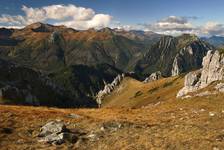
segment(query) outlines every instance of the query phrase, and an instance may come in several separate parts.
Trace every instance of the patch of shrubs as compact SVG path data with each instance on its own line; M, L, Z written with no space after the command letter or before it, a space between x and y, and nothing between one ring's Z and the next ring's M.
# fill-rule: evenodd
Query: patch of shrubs
M134 98L141 96L143 93L141 91L137 91L134 96Z
M159 89L159 87L155 87L149 90L147 91L151 94Z

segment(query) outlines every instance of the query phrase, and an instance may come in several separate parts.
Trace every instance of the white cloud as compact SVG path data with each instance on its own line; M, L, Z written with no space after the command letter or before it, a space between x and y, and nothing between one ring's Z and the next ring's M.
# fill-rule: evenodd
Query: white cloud
M164 18L153 23L149 23L133 25L123 25L119 22L117 25L118 30L119 29L132 30L138 30L151 31L162 34L174 35L178 35L184 33L195 33L197 32L194 26L190 21L191 20L197 19L197 17L182 17L174 16L171 16Z
M166 18L160 20L155 23L151 24L144 24L145 28L145 29L149 30L153 30L153 31L166 34L168 33L168 34L172 33L173 34L185 32L191 32L195 29L194 28L191 22L189 20L193 17L182 17L174 16L170 16Z
M130 30L137 30L152 31L160 34L175 35L179 35L184 33L195 34L201 36L208 36L217 35L224 36L224 24L219 23L210 21L203 25L197 26L198 25L194 25L193 20L198 19L197 17L190 17L172 16L168 16L168 17L161 19L153 23L149 23L133 25L122 25L119 21L117 24L117 28L121 29Z
M2 15L0 18L0 22L2 23L6 23L7 25L12 26L10 25L20 26L26 22L26 21L23 16L19 15L15 16L6 15Z
M217 22L215 22L209 21L211 22L207 22L202 28L201 26L201 31L203 34L210 35L218 35L223 36L224 34L224 24L221 24Z
M52 20L56 23L53 24L61 24L77 29L99 28L105 27L109 25L112 19L113 18L109 15L105 14L96 14L95 11L89 8L79 7L71 4L69 5L54 5L46 6L39 8L35 8L24 6L22 6L22 12L23 10L25 14L24 16L18 15L14 16L8 15L1 15L0 20L1 23L6 25L7 26L23 26L28 25L35 22L46 22L50 20Z
M129 30L140 30L151 31L162 34L177 35L184 33L188 33L206 36L215 35L220 35L224 36L224 24L219 23L210 21L204 25L198 26L194 25L193 19L194 20L199 18L195 17L169 16L152 23L140 24L136 24L132 25L128 24L125 25L117 21L112 19L112 16L105 14L98 14L92 9L88 8L80 7L71 4L69 5L53 5L36 8L24 6L21 8L25 15L15 15L15 16L4 14L0 16L0 26L20 28L35 22L53 22L54 25L64 25L76 29L81 30L85 30L91 28L95 28L97 29L110 26L110 27L115 28Z

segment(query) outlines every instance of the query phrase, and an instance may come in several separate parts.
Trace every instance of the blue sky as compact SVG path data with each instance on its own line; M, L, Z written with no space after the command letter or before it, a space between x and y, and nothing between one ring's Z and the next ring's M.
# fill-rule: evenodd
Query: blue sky
M21 27L34 22L38 21L55 24L63 24L78 29L86 29L91 27L98 28L104 27L106 26L130 29L153 30L156 32L160 32L170 34L175 34L185 32L200 34L215 35L224 34L223 28L224 21L222 13L223 12L224 2L223 0L170 0L10 0L10 2L5 0L0 2L0 26L4 26ZM52 12L52 9L55 10L55 15L61 16L54 7L47 7L49 6L63 6L64 11L70 10L67 13L68 16L55 17L47 12ZM87 14L84 18L79 14L77 17L76 13ZM43 18L44 13L47 13L48 17ZM90 8L92 11L81 9L86 9ZM74 17L70 14L74 12ZM198 31L202 29L206 31Z

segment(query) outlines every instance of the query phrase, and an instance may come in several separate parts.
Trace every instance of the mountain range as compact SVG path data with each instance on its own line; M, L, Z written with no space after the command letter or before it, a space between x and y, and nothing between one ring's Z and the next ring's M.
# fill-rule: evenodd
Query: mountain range
M201 39L213 45L218 48L223 47L224 45L224 37L220 36L212 36L210 37L202 37Z
M185 34L175 37L158 34L151 32L138 31L134 30L128 31L116 29L105 28L98 30L92 29L80 31L62 26L55 26L38 22L27 26L21 29L12 29L0 28L0 57L3 63L0 64L3 70L7 71L7 75L0 74L1 84L0 88L1 94L1 103L15 103L33 105L45 105L63 107L96 107L95 97L98 91L103 88L106 83L110 83L119 74L123 73L136 79L142 80L153 72L160 71L163 77L167 77L179 75L193 70L201 68L203 58L210 49L213 49L212 43L199 38L195 35ZM5 68L5 64L12 64L17 67L16 72L12 72L10 67ZM27 91L21 91L20 84L25 85L22 83L26 81L27 87L21 88ZM17 91L17 96L11 97L10 91ZM26 97L34 97L35 101L25 100ZM45 88L49 90L41 91L42 95L38 91ZM48 85L49 81L53 85L52 89ZM28 79L23 82L22 77ZM13 79L7 77L13 75ZM53 90L54 88L62 90ZM48 95L52 92L52 96Z

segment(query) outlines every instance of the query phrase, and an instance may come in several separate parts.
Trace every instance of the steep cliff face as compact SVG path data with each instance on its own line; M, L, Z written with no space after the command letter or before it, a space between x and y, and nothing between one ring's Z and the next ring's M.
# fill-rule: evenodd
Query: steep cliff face
M216 50L217 51L208 51L207 55L203 58L203 64L202 62L203 67L202 69L192 72L188 73L185 77L185 86L178 92L177 97L181 97L186 95L190 92L193 92L197 90L205 87L214 81L224 80L224 55L220 53L220 52Z
M214 81L221 80L223 80L224 78L224 55L222 54L218 51L209 51L206 56L203 60L203 66L201 78L201 87L203 87L209 84Z
M187 46L181 49L176 55L172 65L172 71L171 69L172 75L173 76L175 76L181 74L181 73L196 69L200 68L202 66L202 62L203 58L206 54L209 49L209 46L202 42L203 41L198 40L191 43Z
M177 37L166 36L162 37L160 41L158 43L151 47L142 60L139 61L136 66L136 71L142 72L146 74L150 74L156 71L161 71L162 75L165 76L175 76L185 72L200 68L201 66L203 57L205 56L207 52L211 47L207 44L194 35L190 35L186 34L181 36Z
M150 74L159 70L160 71L161 71L163 75L168 76L172 66L172 60L173 60L176 53L176 49L175 46L177 43L177 42L176 38L169 36L165 36L161 38L159 42L156 43L156 44L149 48L148 52L144 55L143 59L139 60L136 65L135 68L135 72L138 72L144 74Z

